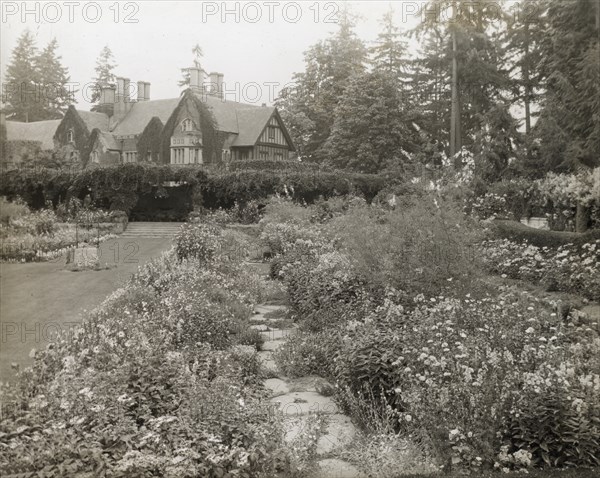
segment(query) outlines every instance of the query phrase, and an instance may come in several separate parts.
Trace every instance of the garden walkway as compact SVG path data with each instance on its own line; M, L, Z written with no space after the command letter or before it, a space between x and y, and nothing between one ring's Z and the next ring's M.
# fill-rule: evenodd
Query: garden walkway
M354 438L356 430L349 417L339 411L337 406L330 397L334 389L322 377L314 376L291 379L284 377L278 370L273 357L273 352L279 348L290 334L294 333L294 329L283 330L269 327L269 322L279 320L268 318L268 313L286 308L279 305L263 305L255 307L255 313L251 320L261 324L252 326L260 331L266 340L259 355L265 368L271 377L265 381L265 387L271 391L271 401L281 409L285 416L286 440L290 445L297 440L301 441L313 432L315 420L320 424L322 433L316 445L317 460L315 474L320 478L355 478L360 476L359 471L350 463L340 458L344 449Z

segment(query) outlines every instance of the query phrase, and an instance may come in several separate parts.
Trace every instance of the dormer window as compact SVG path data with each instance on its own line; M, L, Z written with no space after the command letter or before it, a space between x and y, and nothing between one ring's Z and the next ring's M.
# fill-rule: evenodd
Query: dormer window
M73 129L69 129L67 133L67 142L69 143L73 143L74 141L74 133Z
M188 118L188 119L183 120L181 127L183 132L189 132L193 131L193 129L194 125L192 120Z

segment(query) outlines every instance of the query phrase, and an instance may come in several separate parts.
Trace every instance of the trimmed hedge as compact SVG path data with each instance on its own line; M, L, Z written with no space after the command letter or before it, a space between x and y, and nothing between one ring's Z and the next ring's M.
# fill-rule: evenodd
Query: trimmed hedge
M506 220L496 220L492 222L494 232L498 237L508 239L515 242L526 242L538 247L546 247L555 248L570 243L578 246L595 240L600 239L600 229L591 230L585 233L581 233L558 231L551 231L532 228L519 222Z
M385 187L386 181L382 176L334 171L292 171L248 170L228 172L213 172L202 166L157 165L137 163L133 164L113 165L83 170L19 169L6 172L0 179L0 195L4 195L11 199L19 195L33 208L43 207L48 200L55 204L76 197L81 199L90 193L96 206L130 212L138 205L140 197L150 195L155 198L169 198L167 183L172 182L188 186L190 199L182 202L191 205L193 197L202 198L202 205L207 209L230 208L236 203L243 205L252 200L264 199L273 194L291 195L295 200L311 203L320 197L328 198L333 196L354 193L362 194L369 202Z
M230 171L254 170L267 171L330 171L330 169L322 167L319 164L303 162L296 160L276 160L253 159L249 160L238 160L232 161L227 165Z

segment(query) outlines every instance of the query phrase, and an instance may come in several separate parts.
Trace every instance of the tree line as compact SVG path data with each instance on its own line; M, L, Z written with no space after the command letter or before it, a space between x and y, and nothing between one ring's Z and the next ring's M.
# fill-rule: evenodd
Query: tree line
M5 105L4 111L11 121L29 122L56 119L62 118L68 106L75 101L74 97L77 92L74 84L70 84L70 78L68 68L63 65L62 59L57 52L59 46L55 37L43 49L39 50L34 36L30 30L25 30L18 39L6 71L3 87L3 101ZM114 82L115 78L112 71L116 66L110 47L105 46L100 53L96 63L92 92L92 103L99 101L101 85Z
M474 154L477 175L487 182L517 175L539 177L548 171L567 172L600 165L600 3L596 0L524 0L517 3L503 0L430 0L418 27L402 32L394 22L395 13L391 9L381 20L381 31L373 45L368 45L355 34L356 20L347 8L340 12L337 32L305 51L305 69L294 75L294 86L286 89L276 102L302 157L307 160L362 172L406 171L417 166L434 168L466 147ZM407 46L412 41L421 45L417 52L411 51ZM522 111L521 115L513 114L516 106Z

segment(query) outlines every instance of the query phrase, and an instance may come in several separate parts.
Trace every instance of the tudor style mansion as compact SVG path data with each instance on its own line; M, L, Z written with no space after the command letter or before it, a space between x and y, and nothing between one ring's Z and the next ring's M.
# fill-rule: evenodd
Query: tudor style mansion
M128 78L116 77L116 84L107 84L101 88L99 104L87 112L70 106L62 119L27 123L12 121L1 116L6 136L2 154L2 163L5 168L17 165L24 159L33 157L41 151L53 151L84 166L137 162L151 162L159 164L209 164L216 161L254 159L287 160L295 149L287 129L275 107L259 106L227 100L224 96L223 73L205 73L201 68L189 68L189 87L177 98L150 100L150 83L142 81L133 84Z

